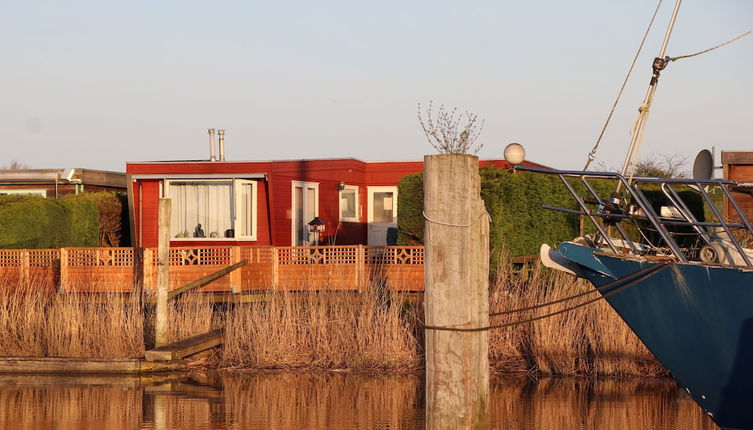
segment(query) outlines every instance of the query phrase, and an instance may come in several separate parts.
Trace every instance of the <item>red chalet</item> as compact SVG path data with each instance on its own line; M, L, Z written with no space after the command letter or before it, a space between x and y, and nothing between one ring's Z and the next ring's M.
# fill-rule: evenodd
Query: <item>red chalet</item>
M397 183L406 175L422 172L424 162L366 162L351 158L333 159L270 161L188 161L128 162L126 168L131 221L132 243L141 247L156 247L158 234L157 207L160 196L172 199L171 246L254 245L293 246L318 244L357 245L388 245L388 228L397 226L398 198ZM325 231L318 235L309 232L309 223L317 217L324 222ZM509 164L503 160L482 160L479 164L510 168Z

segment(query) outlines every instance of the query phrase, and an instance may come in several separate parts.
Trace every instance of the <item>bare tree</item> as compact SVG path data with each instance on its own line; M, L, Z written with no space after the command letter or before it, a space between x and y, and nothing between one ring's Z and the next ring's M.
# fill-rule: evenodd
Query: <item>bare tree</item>
M16 160L12 160L9 164L1 166L0 170L14 170L29 169L29 166Z
M666 178L687 178L687 173L685 170L686 158L678 155L670 155L662 154L651 158L639 160L636 164L634 176Z
M423 131L429 142L438 152L445 154L457 154L476 153L483 147L482 143L474 146L484 126L484 120L479 120L477 115L466 111L459 113L457 106L448 111L444 105L440 105L435 118L432 112L433 102L430 101L426 111L422 112L420 103L418 103L418 119Z
M646 158L640 159L636 164L634 175L636 177L676 178L687 178L689 173L685 170L687 158L676 154L670 155L662 154L656 155ZM608 171L617 171L620 169L608 168L603 162L597 163L597 170Z

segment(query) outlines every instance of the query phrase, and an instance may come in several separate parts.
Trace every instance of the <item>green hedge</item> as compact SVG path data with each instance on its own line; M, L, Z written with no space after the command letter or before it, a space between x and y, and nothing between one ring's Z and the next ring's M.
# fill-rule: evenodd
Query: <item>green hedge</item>
M84 204L89 208L93 204L96 212L98 213L98 222L95 226L87 225L87 232L92 232L91 228L94 227L94 231L98 231L98 235L96 239L100 246L110 247L125 246L129 246L129 226L127 208L127 198L124 193L102 192L86 192L81 194L65 196L65 199L77 202L76 204ZM87 223L96 222L97 218L87 218ZM87 236L87 240L91 239Z
M578 216L556 211L543 209L543 205L565 208L577 209L577 204L557 176L512 171L490 167L480 168L481 186L481 196L492 219L490 230L490 244L493 266L500 250L505 249L513 256L537 255L542 242L553 246L580 235L580 221ZM399 230L398 243L402 245L423 243L424 225L422 213L423 207L423 174L415 174L403 178L398 185L398 220ZM701 196L691 191L684 191L679 194L699 219L703 220L703 202ZM604 180L589 180L599 197L606 198L615 190L616 182ZM649 186L643 192L658 210L658 205L667 204L662 193L653 186ZM581 196L589 195L583 184L572 179L570 183ZM589 220L584 220L584 233L591 233L595 230Z
M480 168L481 184L481 196L492 219L490 230L490 247L492 251L492 263L496 260L495 255L502 249L507 249L513 256L536 255L542 243L556 244L562 241L576 237L579 233L579 218L574 215L543 209L542 205L546 205L576 209L575 202L559 179L553 176L512 171L490 167ZM423 178L421 173L404 177L398 185L398 205L399 243L404 245L422 243L424 226L422 213L423 205ZM602 189L605 184L594 184Z
M0 248L29 248L33 249L52 248L71 246L95 246L99 245L98 236L98 215L96 206L93 202L77 199L68 199L56 200L33 196L0 196Z

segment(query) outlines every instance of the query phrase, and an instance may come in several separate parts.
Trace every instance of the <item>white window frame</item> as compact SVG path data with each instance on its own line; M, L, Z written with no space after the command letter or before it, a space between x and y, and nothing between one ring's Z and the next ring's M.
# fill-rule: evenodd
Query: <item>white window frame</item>
M374 193L381 192L393 192L393 220L388 223L397 224L398 204L398 190L397 186L368 186L367 189L368 206L367 211L367 223L374 223L373 215L374 199Z
M315 201L314 212L314 217L318 217L319 213L319 182L295 181L291 181L291 203L290 207L291 229L291 246L302 246L297 244L296 238L295 211L295 187L302 187L304 190L309 189L314 189L314 197ZM303 192L303 203L304 209L307 205L307 193ZM306 224L311 220L305 220Z
M0 195L25 195L40 196L46 199L47 192L43 189L18 189L14 190L0 190Z
M171 237L170 241L256 241L258 234L258 181L254 180L237 179L229 178L221 179L217 178L207 179L171 179L160 182L161 193L165 198L169 198L170 194L170 185L173 183L198 182L204 183L221 182L232 182L231 221L231 226L236 234L233 238L220 237L216 238L204 237L205 238L185 237L187 238ZM240 189L242 184L251 184L252 188L251 209L252 210L251 219L252 235L240 236L236 227L238 222L237 218L240 211Z
M359 186L345 185L343 190L340 190L338 195L339 209L339 218L340 222L359 222L359 215L360 211L359 200ZM342 195L345 190L352 191L355 193L354 208L355 217L346 217L342 215L344 209Z

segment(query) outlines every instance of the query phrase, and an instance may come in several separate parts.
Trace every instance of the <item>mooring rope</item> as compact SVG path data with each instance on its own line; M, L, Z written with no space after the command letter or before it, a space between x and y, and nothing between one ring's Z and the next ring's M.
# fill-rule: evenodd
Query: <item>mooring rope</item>
M574 310L619 293L635 285L635 284L655 275L669 267L669 264L665 264L657 265L655 270L645 273L641 276L621 286L598 297L568 308L542 315L530 318L497 325L492 325L484 327L470 328L447 327L439 326L424 326L425 331L426 330L465 332L475 332L508 327L527 323L551 317L560 314Z
M478 218L474 222L467 224L458 224L435 220L430 218L426 215L425 211L422 211L423 218L431 223L447 226L454 227L470 227L477 223L485 214L490 222L492 221L490 216L486 210L482 210Z
M584 296L609 289L629 279L657 269L657 266L650 266L645 268L626 276L626 277L613 281L600 287L593 288L581 293L571 296L549 302L526 307L509 310L505 311L490 313L489 316L497 316L510 314L527 311L549 306L578 298Z
M671 61L673 62L682 59L694 57L714 50L720 48L743 38L753 33L753 29L741 34L736 37L729 40L707 49L691 54L674 57L667 57L667 61Z

